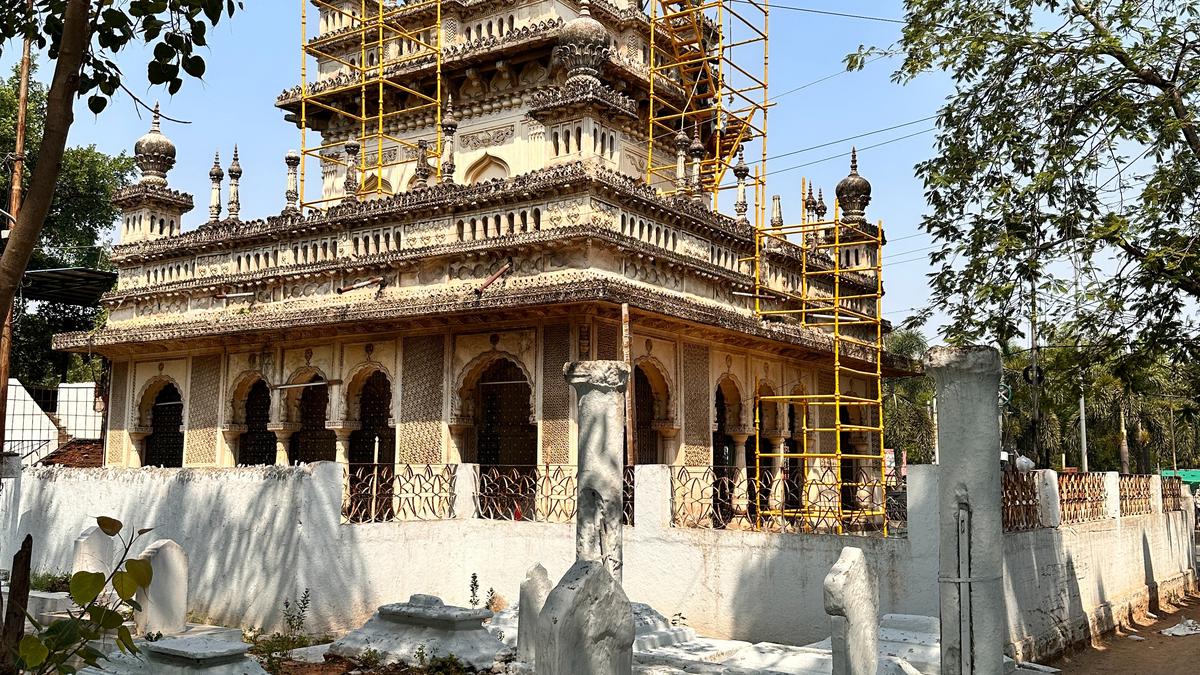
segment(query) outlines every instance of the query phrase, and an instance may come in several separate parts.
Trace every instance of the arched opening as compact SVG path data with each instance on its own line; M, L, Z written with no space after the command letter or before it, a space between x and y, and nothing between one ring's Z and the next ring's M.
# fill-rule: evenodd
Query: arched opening
M173 383L167 383L160 388L155 396L148 412L151 432L145 439L145 448L143 462L143 466L183 467L184 434L182 429L183 403L180 392Z
M713 464L713 470L716 481L713 497L714 517L720 525L729 523L733 516L732 491L737 479L736 453L743 450L736 446L740 444L730 435L729 430L740 422L741 400L740 393L736 385L730 378L726 377L719 382L714 399Z
M392 399L391 384L386 374L378 369L354 378L348 393L348 407L352 419L358 422L358 428L350 434L348 456L350 466L348 487L351 501L350 520L359 522L391 520L393 510L393 484L395 461L395 430L390 424Z
M314 374L304 383L308 386L299 387L299 394L293 394L294 400L289 408L300 428L292 434L289 444L289 457L293 463L310 463L320 461L334 461L336 457L336 434L325 427L327 417L328 397L328 385L320 375Z
M745 446L745 459L749 478L747 482L748 496L748 514L752 519L757 517L760 508L766 508L771 486L774 482L777 472L777 459L772 457L764 457L761 462L757 461L754 442L748 442ZM758 421L757 450L759 455L769 455L773 453L771 435L763 432L775 432L779 430L777 402L760 399L776 395L773 388L765 382L759 384L757 408L756 412Z
M481 516L515 520L532 519L535 514L537 463L537 430L532 420L531 385L523 370L510 358L497 358L484 367L471 394L474 398L474 440L473 459L481 468L480 499Z
M798 511L803 508L806 497L807 467L804 458L793 456L788 458L785 470L786 474L784 498L784 508L790 511ZM804 438L808 424L808 408L806 404L791 402L786 407L787 420L785 446L789 455L799 455L807 451ZM792 395L805 395L804 389L798 387Z
M508 165L503 161L489 154L486 154L470 167L466 173L467 184L471 184L483 182L495 179L505 179L511 174Z
M670 388L660 365L653 359L645 358L634 365L633 380L633 403L635 450L634 464L669 463L670 459L663 457L663 441L655 425L656 422L665 421L672 417L670 413Z
M236 463L240 465L267 465L274 464L276 459L276 434L267 428L270 418L271 395L267 383L261 379L257 379L246 394L244 408L244 422L247 429L239 436Z

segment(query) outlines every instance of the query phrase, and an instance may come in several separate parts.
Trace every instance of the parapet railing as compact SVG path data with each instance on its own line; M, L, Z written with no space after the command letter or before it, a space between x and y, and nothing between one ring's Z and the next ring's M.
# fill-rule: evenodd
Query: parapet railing
M1035 529L1040 526L1039 513L1040 507L1036 473L1005 470L1002 474L1001 484L1002 488L1002 523L1004 532L1015 532Z
M439 520L453 518L453 501L458 465L382 464L348 464L344 470L343 515L346 521L354 523L375 522L388 522L398 520Z
M672 466L672 526L682 528L753 530L779 533L838 532L863 534L883 532L885 513L882 487L879 477L865 470L857 472L850 480L832 475L839 467L810 467L808 471L764 470L758 473L745 467L729 466ZM907 509L889 506L886 512L902 516Z
M1107 519L1106 501L1107 495L1104 472L1089 472L1072 474L1060 473L1057 477L1061 518L1061 524L1072 524Z
M1161 476L1162 508L1163 512L1174 511L1184 510L1182 477L1177 476Z
M1151 494L1151 475L1138 475L1124 474L1119 476L1119 492L1120 516L1144 515L1152 513L1153 509Z

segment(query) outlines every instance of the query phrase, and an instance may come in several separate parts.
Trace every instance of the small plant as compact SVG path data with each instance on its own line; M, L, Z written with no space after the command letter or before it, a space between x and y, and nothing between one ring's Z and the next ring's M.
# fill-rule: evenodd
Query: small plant
M373 648L368 648L359 656L358 663L363 669L370 670L378 668L381 664L382 660L382 656L380 652Z
M508 603L505 597L494 592L494 589L489 588L485 603L485 607L494 613L500 612L508 607Z
M64 573L40 571L30 574L30 590L32 591L57 593L62 592L69 592L71 575Z
M155 632L151 633L146 633L143 638L148 642L155 642L160 640L163 638L163 634L160 632Z
M670 620L670 624L676 627L683 626L687 626L687 619L681 612L677 612L672 615Z
M283 611L285 623L288 633L293 634L298 634L302 633L306 622L307 613L310 602L310 589L305 588L298 601L293 605L286 597L283 604Z
M417 660L420 667L425 667L427 664L428 656L426 652L424 644L420 644L415 651L414 655ZM473 581L475 577L473 573L472 577Z
M310 600L310 591L307 587L296 602L286 598L283 603L283 610L285 629L284 633L276 632L264 637L261 630L246 632L246 636L252 643L249 652L263 658L263 668L274 675L282 672L282 663L288 652L296 649L332 641L332 636L313 637L304 632Z
M490 609L496 597L495 589L489 586L485 599L484 606L489 609Z
M478 595L479 585L477 573L472 573L470 578L469 589L470 593L469 598L469 603L472 608L479 606L479 599Z

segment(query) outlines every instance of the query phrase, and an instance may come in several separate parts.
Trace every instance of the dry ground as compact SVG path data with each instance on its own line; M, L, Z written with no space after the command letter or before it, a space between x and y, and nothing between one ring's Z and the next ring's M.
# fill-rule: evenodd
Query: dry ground
M1159 631L1174 626L1185 618L1200 621L1200 595L1190 595L1175 606L1164 605L1156 613L1158 620L1144 618L1132 628L1117 632L1092 646L1063 657L1049 664L1062 669L1064 674L1093 675L1173 675L1192 671L1200 661L1200 635L1173 637L1162 635ZM1143 641L1130 639L1130 635L1145 637Z

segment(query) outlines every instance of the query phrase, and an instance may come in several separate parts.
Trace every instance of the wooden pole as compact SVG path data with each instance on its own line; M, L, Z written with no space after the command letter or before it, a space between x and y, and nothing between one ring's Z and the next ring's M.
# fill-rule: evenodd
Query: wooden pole
M27 36L23 42L18 91L18 103L14 158L10 189L9 213L12 221L3 223L5 245L9 233L18 216L22 199L22 184L24 172L29 79L31 59L31 39ZM0 451L6 446L8 385L10 368L10 355L12 340L12 307L10 306L0 330ZM32 10L32 0L27 3L27 9Z

